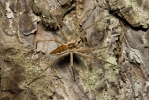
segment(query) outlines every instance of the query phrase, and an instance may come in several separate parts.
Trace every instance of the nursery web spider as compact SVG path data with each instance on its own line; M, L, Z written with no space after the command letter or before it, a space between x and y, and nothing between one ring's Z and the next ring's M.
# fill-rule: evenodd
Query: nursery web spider
M70 65L72 70L73 76L74 74L73 69L73 55L74 53L80 56L86 57L92 59L96 59L100 61L102 61L106 63L108 63L112 65L117 66L117 65L111 63L103 59L99 58L98 57L85 54L85 52L91 52L92 50L103 49L101 48L105 48L107 47L97 48L92 48L87 46L87 41L85 37L84 36L86 32L86 30L90 28L106 17L110 17L111 15L102 16L102 17L97 20L93 23L88 26L84 29L78 34L77 33L78 29L80 25L80 23L86 14L84 14L84 16L80 18L77 24L74 29L74 33L73 31L71 38L69 40L66 36L62 30L61 27L56 20L57 19L50 14L53 20L57 23L56 24L60 31L62 36L65 40L66 42L64 43L56 39L52 39L46 40L37 41L37 43L40 42L50 41L54 41L62 45L59 46L50 53L51 55L55 54L59 54L57 58L56 58L52 61L50 63L47 68L46 68L39 74L30 82L29 81L28 85L32 83L34 81L44 72L54 64L58 59L67 55L70 54ZM82 43L83 45L83 46L79 44ZM117 11L114 13L113 14L117 13ZM74 76L74 80L75 80L75 76ZM48 12L50 13L50 11Z

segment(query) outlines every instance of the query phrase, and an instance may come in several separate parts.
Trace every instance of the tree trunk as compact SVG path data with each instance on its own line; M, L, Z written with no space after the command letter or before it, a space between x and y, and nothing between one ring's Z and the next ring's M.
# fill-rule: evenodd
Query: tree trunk
M148 10L149 2L148 0L135 0L137 1L129 0L4 0L0 2L0 53L1 83L0 88L1 100L149 100L149 34L148 30L149 20L149 14ZM73 57L69 54L73 53Z

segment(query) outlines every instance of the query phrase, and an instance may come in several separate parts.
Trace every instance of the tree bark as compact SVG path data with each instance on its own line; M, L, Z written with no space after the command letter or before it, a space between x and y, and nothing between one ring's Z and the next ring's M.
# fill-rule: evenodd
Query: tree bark
M148 30L149 20L149 1L133 0L5 0L0 2L0 53L0 66L1 70L0 100L149 100L149 34ZM73 64L71 63L71 58L68 50L63 53L53 55L49 53L61 45L67 45L68 41L66 40L72 38L72 40L81 39L78 46L86 49L81 53L73 53ZM85 31L81 37L77 38L82 32ZM63 56L67 52L69 53ZM57 40L59 41L52 41Z

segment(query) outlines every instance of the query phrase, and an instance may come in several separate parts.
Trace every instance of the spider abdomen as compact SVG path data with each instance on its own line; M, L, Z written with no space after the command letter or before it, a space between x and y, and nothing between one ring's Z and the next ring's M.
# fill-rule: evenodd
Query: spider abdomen
M62 45L53 50L50 54L53 54L60 53L68 49L68 46L66 45Z

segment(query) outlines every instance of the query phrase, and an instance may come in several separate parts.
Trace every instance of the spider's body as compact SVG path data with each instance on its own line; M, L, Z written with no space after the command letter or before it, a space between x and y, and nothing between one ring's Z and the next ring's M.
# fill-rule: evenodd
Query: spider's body
M28 85L38 78L39 76L54 64L58 59L67 55L70 54L70 65L73 70L73 55L74 53L82 57L88 58L91 59L95 59L103 62L108 63L115 66L115 64L113 64L103 59L96 56L97 55L92 55L92 51L94 50L103 49L107 47L95 48L93 48L88 45L87 40L85 37L86 35L86 31L90 28L95 25L99 22L106 17L110 17L112 15L102 16L98 19L94 21L95 22L91 24L86 27L82 30L79 29L79 27L81 23L81 22L85 16L87 14L84 14L80 19L79 17L78 22L75 27L70 40L67 38L66 33L63 32L55 17L50 14L53 20L54 20L56 24L60 31L62 38L65 39L66 43L64 43L55 38L56 39L42 40L35 41L35 45L37 45L38 42L41 42L54 41L62 45L59 46L50 53L51 54L59 54L54 60L50 61L50 62L47 68L46 68L39 74L30 82L29 81ZM91 14L94 10L95 9L91 10L90 10L85 13L87 13L91 12ZM79 35L77 31L77 30L79 30ZM72 69L73 75L74 75L75 75L73 71ZM75 80L75 76L74 76L74 80ZM114 15L116 13L115 11ZM50 11L48 12L50 13ZM90 67L89 65L88 67ZM39 33L40 35L40 32Z
M59 46L55 49L53 51L52 50L50 54L55 54L65 52L66 50L70 51L74 51L74 49L78 49L79 48L79 44L81 40L77 40L79 41L71 41L66 44Z
M66 45L62 45L53 50L50 54L53 54L60 53L68 49L68 46Z

